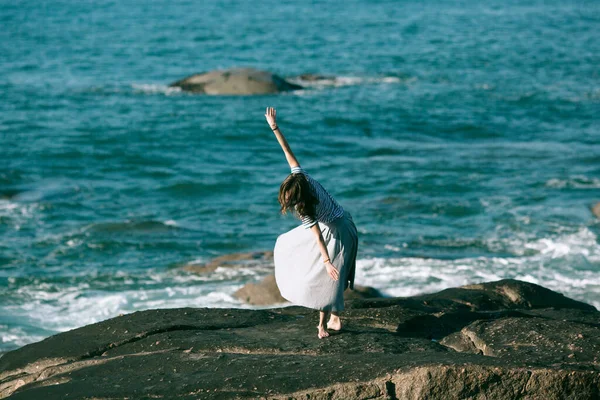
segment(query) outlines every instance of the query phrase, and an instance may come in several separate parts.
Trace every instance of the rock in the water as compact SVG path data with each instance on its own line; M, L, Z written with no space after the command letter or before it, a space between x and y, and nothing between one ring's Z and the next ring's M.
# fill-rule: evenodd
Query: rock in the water
M287 300L282 297L276 283L275 276L271 274L266 277L261 281L257 283L249 283L244 286L234 293L235 297L251 305L272 305L286 302ZM354 290L346 290L343 297L347 300L384 297L377 289L371 287L355 285Z
M592 213L598 218L600 218L600 202L597 202L592 208Z
M317 74L307 73L298 76L295 78L301 81L311 82L326 81L333 81L337 78L334 76L329 76Z
M271 94L301 89L302 86L289 82L282 78L267 71L258 70L250 68L233 68L235 69L219 70L192 75L171 84L170 87L178 87L185 91L215 95L238 95Z
M264 266L264 265L273 261L273 251L258 251L256 252L240 253L227 254L213 259L210 262L201 264L190 264L183 267L184 270L196 273L211 273L219 267L233 268L240 267Z
M321 340L316 337L317 313L299 306L266 310L188 308L139 311L59 334L7 353L0 360L0 398L12 395L11 399L117 398L298 399L600 399L600 313L594 307L568 298L537 285L514 280L502 280L412 297L353 300L342 315L344 328Z

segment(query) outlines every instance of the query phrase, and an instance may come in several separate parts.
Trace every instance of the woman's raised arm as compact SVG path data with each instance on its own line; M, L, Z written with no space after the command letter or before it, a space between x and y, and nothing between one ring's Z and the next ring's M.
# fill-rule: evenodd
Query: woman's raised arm
M286 140L281 131L278 127L276 121L276 110L271 107L267 107L265 115L266 119L274 133L281 147L284 152L286 159L290 167L291 168L299 166L299 164Z

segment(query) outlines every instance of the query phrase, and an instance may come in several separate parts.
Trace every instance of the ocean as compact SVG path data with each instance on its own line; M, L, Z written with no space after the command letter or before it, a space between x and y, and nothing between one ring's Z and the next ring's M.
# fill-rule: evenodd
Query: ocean
M180 267L239 252L271 250L278 235L300 224L292 217L278 214L277 191L290 169L263 116L266 106L277 107L279 124L302 166L352 214L360 235L356 284L374 286L390 296L407 296L465 284L509 278L537 283L600 308L600 223L589 210L600 198L600 3L593 1L296 1L27 1L4 2L0 11L0 338L0 352L11 350L54 334L137 310L182 307L249 307L232 296L237 289L270 273L273 265L235 269L220 268L204 276L185 271ZM209 96L188 94L167 85L192 73L232 67L255 67L289 78L308 72L338 77L334 84L314 84L298 92L255 96Z

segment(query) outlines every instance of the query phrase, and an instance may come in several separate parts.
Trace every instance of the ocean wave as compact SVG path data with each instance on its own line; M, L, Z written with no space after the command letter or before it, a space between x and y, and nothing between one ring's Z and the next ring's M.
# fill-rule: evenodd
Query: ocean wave
M561 179L555 178L551 179L546 182L545 186L549 188L556 188L560 189L564 188L587 189L596 189L600 188L600 179L594 177L592 178L581 175L573 176L566 179Z
M169 220L127 220L111 222L96 222L60 232L38 230L36 238L31 240L37 247L45 247L49 250L44 259L52 258L58 255L75 254L70 252L88 249L99 251L110 251L111 247L119 248L121 246L133 243L142 243L144 239L139 236L172 234L190 229L170 218ZM128 237L126 241L122 240L124 236Z
M0 352L14 348L20 347L30 343L36 342L44 339L47 335L37 334L31 334L21 327L20 326L12 327L4 324L0 324Z
M115 233L126 232L150 233L154 232L158 233L182 229L184 229L172 220L163 221L151 220L124 220L126 221L112 222L102 222L90 224L83 228L82 232L88 231L97 232Z
M171 95L179 94L183 93L182 89L178 87L171 87L166 85L156 84L131 84L131 88L132 87L136 93L151 94L163 94L168 96Z
M41 339L51 334L61 332L140 310L159 308L200 307L223 308L250 308L232 296L245 283L253 271L243 270L235 272L218 270L207 276L196 275L177 270L163 271L151 271L135 275L122 270L110 275L95 276L91 280L88 275L60 280L56 278L12 278L8 280L9 288L13 293L13 300L10 305L3 306L1 311L9 315L22 315L21 321L41 333L23 335L19 326L3 332L0 351L10 350Z
M555 236L539 238L534 236L534 233L513 233L507 237L495 236L488 238L484 241L487 249L494 252L505 252L517 257L529 256L534 257L540 257L547 260L567 257L572 256L576 257L583 256L590 261L595 262L600 261L600 247L597 243L598 238L591 230L586 227L580 227L577 231L571 232L564 232Z
M307 80L299 77L289 78L287 79L291 82L300 85L306 88L316 88L335 87L354 86L368 84L397 84L402 83L407 84L417 81L416 77L383 76L379 77L339 76L333 76L329 77L318 77L313 80Z
M358 284L373 286L392 296L409 296L422 293L438 291L450 287L509 278L522 280L542 285L576 299L590 303L600 309L600 247L597 243L598 237L587 228L582 228L577 232L523 242L523 239L510 239L507 247L512 247L514 252L523 255L511 257L487 257L465 258L451 260L413 257L364 259L358 261L356 280Z
M0 215L12 216L17 215L23 216L27 217L32 215L32 210L38 206L33 203L28 203L26 204L5 200L0 199Z
M29 221L36 218L37 211L41 206L36 203L21 203L9 200L0 199L0 225L7 225L12 226L13 229L18 230Z
M8 315L22 315L21 321L37 330L47 334L19 334L18 327L3 335L0 351L9 350L44 338L49 334L61 332L97 322L123 314L154 308L203 307L220 308L253 308L233 297L233 293L249 281L258 280L272 271L272 263L267 262L262 264L255 263L234 268L220 267L207 274L198 274L186 272L181 269L156 270L134 273L124 270L119 270L109 274L92 271L83 275L59 278L51 276L39 277L11 277L7 279L8 289L12 294L11 305L4 305L1 310Z

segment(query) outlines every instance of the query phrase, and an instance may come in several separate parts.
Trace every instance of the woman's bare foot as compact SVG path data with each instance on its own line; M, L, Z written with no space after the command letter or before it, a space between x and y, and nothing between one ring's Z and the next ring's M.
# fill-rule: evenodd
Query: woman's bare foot
M327 323L327 328L330 329L337 331L339 331L342 329L342 325L341 320L338 316L331 315L331 316L328 322Z
M321 339L329 336L329 334L325 328L321 325L319 325L317 326L318 330L318 337Z

